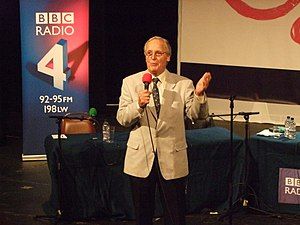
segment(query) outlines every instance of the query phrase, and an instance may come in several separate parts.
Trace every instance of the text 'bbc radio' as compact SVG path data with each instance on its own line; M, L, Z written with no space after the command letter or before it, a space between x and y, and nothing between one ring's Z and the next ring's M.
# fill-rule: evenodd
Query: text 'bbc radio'
M74 28L73 26L75 18L74 16L74 12L36 12L35 15L35 22L36 26L35 33L36 36L55 35L73 35L74 33Z

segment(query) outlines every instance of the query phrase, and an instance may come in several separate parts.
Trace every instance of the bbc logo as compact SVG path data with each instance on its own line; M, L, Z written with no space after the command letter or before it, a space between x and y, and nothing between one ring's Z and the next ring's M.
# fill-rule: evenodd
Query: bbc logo
M293 186L300 187L300 179L288 177L285 177L285 185L288 186Z
M39 12L35 14L36 22L36 24L74 24L74 12Z

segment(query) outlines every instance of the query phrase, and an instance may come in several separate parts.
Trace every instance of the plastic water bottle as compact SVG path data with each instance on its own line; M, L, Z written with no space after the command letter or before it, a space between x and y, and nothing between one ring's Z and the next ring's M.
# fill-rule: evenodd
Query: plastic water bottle
M103 141L108 142L109 142L110 138L110 126L107 120L104 120L102 127L102 131Z
M291 117L290 116L286 116L288 117L286 118L284 126L285 126L284 136L287 138L289 138L289 131L290 127Z
M296 139L296 124L294 119L292 116L289 129L289 134L288 138L291 139Z

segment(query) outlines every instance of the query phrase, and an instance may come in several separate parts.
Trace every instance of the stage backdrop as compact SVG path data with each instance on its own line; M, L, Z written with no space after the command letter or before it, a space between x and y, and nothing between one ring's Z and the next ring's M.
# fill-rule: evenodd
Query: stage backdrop
M182 74L189 77L195 81L206 71L212 71L213 79L209 88L210 106L211 113L221 114L230 112L229 99L231 95L236 96L235 107L234 111L260 111L259 115L250 117L251 121L278 123L283 123L286 115L294 116L297 122L300 123L300 66L299 62L300 48L300 0L220 0L216 1L206 0L180 0L179 15L179 51L178 64Z
M48 118L51 115L63 115L69 112L87 112L89 104L88 91L88 40L89 0L20 0L21 37L22 57L22 75L23 97L23 159L26 160L44 158L44 138L51 133L57 133L57 127L56 120Z

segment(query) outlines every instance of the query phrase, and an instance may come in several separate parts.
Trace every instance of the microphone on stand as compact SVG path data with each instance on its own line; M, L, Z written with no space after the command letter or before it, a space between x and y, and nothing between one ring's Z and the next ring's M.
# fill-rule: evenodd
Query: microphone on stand
M93 125L96 129L96 131L98 126L99 128L99 123L97 119L96 120L97 112L96 108L92 108L94 107L90 108L88 114L90 117L90 119L93 123Z
M144 83L144 88L145 90L149 90L149 86L152 81L152 75L149 73L145 73L142 78L142 82Z
M90 116L93 118L97 116L97 110L94 108L90 108L88 114Z

